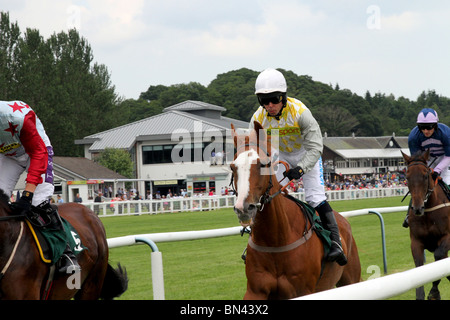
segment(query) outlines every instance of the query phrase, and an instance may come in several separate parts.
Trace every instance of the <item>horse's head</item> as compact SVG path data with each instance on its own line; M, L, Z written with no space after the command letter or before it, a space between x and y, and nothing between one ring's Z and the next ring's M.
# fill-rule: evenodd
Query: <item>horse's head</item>
M268 193L272 185L271 154L271 147L267 140L267 136L261 125L255 121L254 124L254 130L251 130L249 136L238 136L235 131L232 124L232 134L236 151L233 163L230 165L232 172L232 179L235 185L237 196L234 210L243 226L251 225L254 222L256 214L263 204L263 199Z
M427 164L429 157L429 149L426 152L414 155L410 157L402 152L403 158L405 159L407 166L406 176L408 184L408 188L410 192L412 201L411 205L413 212L417 215L423 215L425 211L425 204L433 189L433 180L431 176L431 171Z

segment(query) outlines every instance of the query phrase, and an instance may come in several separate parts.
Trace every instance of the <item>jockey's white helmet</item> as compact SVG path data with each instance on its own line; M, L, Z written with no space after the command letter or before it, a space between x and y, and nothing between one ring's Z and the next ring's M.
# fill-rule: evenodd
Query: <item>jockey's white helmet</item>
M287 91L287 86L286 81L282 73L275 69L269 68L259 74L256 80L255 85L255 94L266 94L275 92L279 92L286 93Z

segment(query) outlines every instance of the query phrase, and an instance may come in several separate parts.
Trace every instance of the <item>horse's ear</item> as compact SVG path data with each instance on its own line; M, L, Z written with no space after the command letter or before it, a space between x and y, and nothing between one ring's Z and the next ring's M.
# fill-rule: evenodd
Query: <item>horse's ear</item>
M264 129L261 124L257 121L254 121L254 130L255 130L257 135L258 143L260 142L264 142L264 144L267 140L267 136Z
M407 155L401 151L403 157L407 163L410 163L411 158Z
M237 136L234 125L231 122L231 133L234 143L235 148L237 145Z
M257 121L254 121L254 128L257 132L261 129L263 129L262 125Z

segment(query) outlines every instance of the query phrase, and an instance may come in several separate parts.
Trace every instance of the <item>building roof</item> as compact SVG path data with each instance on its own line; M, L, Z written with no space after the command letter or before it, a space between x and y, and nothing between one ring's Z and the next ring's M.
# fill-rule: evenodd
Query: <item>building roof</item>
M53 159L54 171L55 175L62 179L70 181L73 180L104 179L126 179L126 177L119 174L93 161L86 158L76 157L62 157L55 156Z
M333 150L344 159L351 159L372 158L402 158L401 151L409 155L409 148L393 148L389 149L341 149Z
M324 137L323 142L324 146L343 158L345 159L368 158L402 158L401 151L409 155L408 141L408 137L397 137L393 134L392 136L372 137Z
M177 132L192 132L212 130L219 131L224 134L225 130L229 129L232 122L236 128L248 128L248 122L246 122L221 116L221 112L227 110L222 107L202 102L189 100L164 109L163 113L122 126L88 136L83 139L74 141L77 144L92 144L89 148L90 151L100 151L109 148L131 149L137 140L145 140L170 139L171 135Z

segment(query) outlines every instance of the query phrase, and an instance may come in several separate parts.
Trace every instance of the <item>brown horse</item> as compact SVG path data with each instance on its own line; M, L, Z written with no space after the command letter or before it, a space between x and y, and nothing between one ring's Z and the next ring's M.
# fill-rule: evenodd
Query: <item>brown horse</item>
M79 204L71 203L63 204L58 207L60 215L70 222L80 236L81 242L85 248L77 257L82 272L65 275L56 275L49 290L48 280L50 267L40 259L39 253L31 232L23 218L12 215L8 203L8 198L0 189L0 241L0 299L11 300L40 300L44 299L63 300L74 298L82 300L111 299L120 295L127 289L127 280L126 272L120 266L114 270L108 263L108 247L104 228L100 220L91 210Z
M406 176L408 183L408 188L411 195L411 204L408 213L408 221L410 229L411 249L416 267L424 265L424 249L434 253L434 257L436 261L440 260L447 257L450 246L450 204L447 197L441 187L432 178L432 170L426 165L429 158L429 149L426 152L409 157L402 152L404 158L407 164L407 169ZM436 280L433 285L428 296L429 300L440 299L440 294L438 288L440 280ZM425 295L423 286L416 289L416 299L424 300Z
M348 259L348 264L342 267L334 262L327 262L324 258L324 248L322 242L313 230L302 209L294 202L281 193L281 186L276 179L271 162L271 146L264 131L259 123L255 122L255 130L251 131L249 136L238 136L232 125L232 131L236 152L234 160L231 166L234 184L237 194L235 211L243 227L251 224L251 234L247 248L246 266L247 288L244 299L287 299L358 282L361 278L361 268L357 248L348 222L342 216L335 212L341 235L343 248Z

